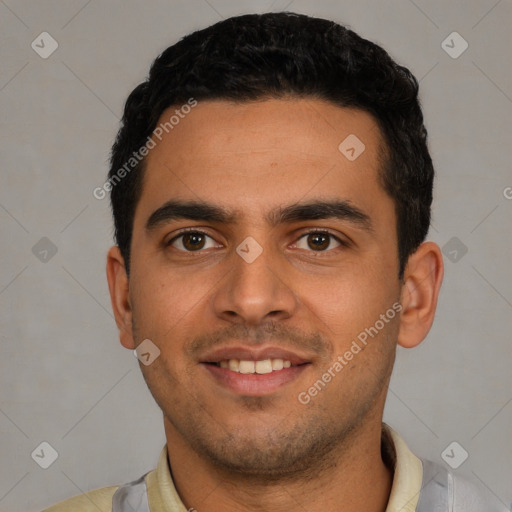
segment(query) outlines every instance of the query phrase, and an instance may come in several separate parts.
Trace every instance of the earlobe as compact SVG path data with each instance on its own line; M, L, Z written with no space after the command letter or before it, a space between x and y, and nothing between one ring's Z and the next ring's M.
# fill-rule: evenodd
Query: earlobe
M433 323L438 298L443 276L443 263L441 251L438 245L432 242L424 242L409 258L404 275L404 283L402 287L401 301L403 309L401 315L398 343L401 347L410 348L415 347L425 339Z
M126 348L131 349L135 348L132 329L132 313L129 295L129 283L124 260L119 247L115 246L109 250L107 257L106 271L112 306L116 323L119 329L120 340L122 345Z

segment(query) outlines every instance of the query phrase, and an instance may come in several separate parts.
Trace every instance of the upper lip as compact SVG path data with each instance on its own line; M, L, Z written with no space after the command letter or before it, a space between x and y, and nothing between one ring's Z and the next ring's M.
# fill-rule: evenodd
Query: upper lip
M286 361L290 361L293 366L310 362L311 361L291 351L277 347L263 347L253 348L238 346L228 347L218 348L205 354L199 361L203 363L217 363L224 360L236 359L240 360L257 361L272 359L281 359Z

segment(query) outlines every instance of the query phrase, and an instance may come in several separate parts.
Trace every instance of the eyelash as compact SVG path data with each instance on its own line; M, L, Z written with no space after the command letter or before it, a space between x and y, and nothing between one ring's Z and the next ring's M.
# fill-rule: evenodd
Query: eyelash
M349 243L346 241L341 239L328 230L316 229L313 228L303 233L298 237L297 241L311 234L321 234L329 236L337 242L343 247L348 247ZM165 244L166 247L171 246L173 243L184 235L190 233L195 233L214 239L208 233L199 229L195 228L187 228L182 230L175 236L167 242ZM186 251L178 249L181 252L194 253L194 252L198 253L202 251L202 249L195 251ZM308 252L315 252L319 253L331 251L335 249L328 249L321 251L314 251L312 250Z

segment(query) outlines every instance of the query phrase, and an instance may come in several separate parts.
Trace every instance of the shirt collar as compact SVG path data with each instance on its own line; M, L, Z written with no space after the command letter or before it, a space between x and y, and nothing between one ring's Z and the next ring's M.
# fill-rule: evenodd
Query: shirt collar
M421 488L423 473L423 469L421 460L413 454L399 434L383 422L383 434L382 438L383 452L383 459L386 460L385 453L391 452L391 456L392 466L394 470L393 482L387 507L385 512L414 512L418 502Z

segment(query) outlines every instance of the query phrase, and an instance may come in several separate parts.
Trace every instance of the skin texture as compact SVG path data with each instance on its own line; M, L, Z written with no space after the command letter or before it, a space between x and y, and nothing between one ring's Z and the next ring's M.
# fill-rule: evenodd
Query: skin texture
M382 415L397 344L412 348L424 339L432 323L443 272L440 249L431 242L424 243L410 258L402 282L399 277L395 206L380 184L378 174L383 144L377 124L369 114L314 99L274 99L241 104L218 101L202 101L148 154L142 194L135 213L129 279L118 247L113 247L108 254L107 275L122 346L133 350L143 339L149 339L162 351L152 364L140 366L151 393L163 411L170 464L175 485L186 506L208 511L253 510L340 510L385 511L393 474L383 463L380 451ZM287 349L308 362L297 377L270 393L240 394L220 383L200 361L210 349L236 345L258 349L270 346ZM372 229L346 218L309 219L271 225L267 218L270 211L300 202L346 200L368 217ZM231 223L183 219L168 220L146 230L146 224L153 212L172 199L209 202L238 214ZM307 405L299 402L298 394L308 390L350 347L357 335L374 324L399 300L403 311L388 322ZM351 133L366 144L362 155L350 162L337 147ZM249 236L261 246L263 252L249 264L235 250ZM195 228L208 234L200 238L176 238L184 228ZM318 240L306 232L311 229L328 231L334 236Z

